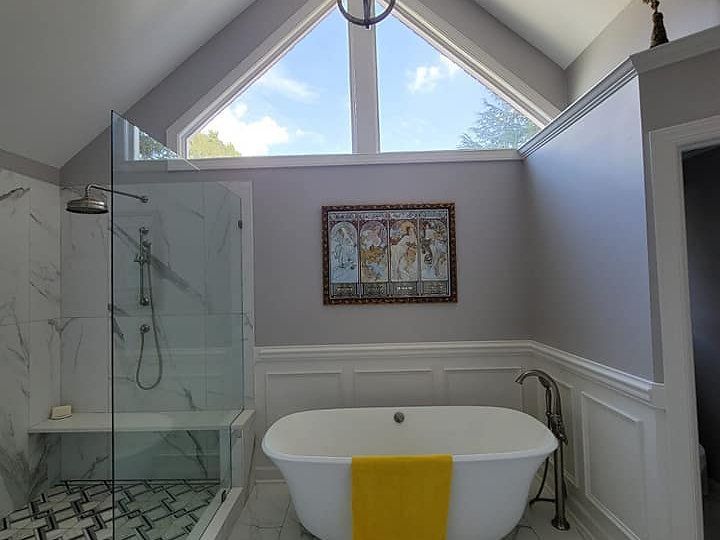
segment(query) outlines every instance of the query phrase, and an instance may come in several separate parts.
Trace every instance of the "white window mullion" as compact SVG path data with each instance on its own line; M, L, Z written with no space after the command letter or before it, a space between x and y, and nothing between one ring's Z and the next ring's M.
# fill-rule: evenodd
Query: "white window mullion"
M380 153L379 128L377 66L375 31L374 26L369 29L349 23L350 84L351 98L351 113L353 153L368 154ZM362 16L363 8L363 0L348 0L348 10L358 16Z

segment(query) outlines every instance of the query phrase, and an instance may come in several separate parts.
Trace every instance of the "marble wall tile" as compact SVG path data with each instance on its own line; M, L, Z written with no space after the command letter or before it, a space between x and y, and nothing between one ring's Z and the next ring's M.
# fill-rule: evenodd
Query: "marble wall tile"
M218 446L218 431L171 431L158 433L150 432L120 432L115 434L115 473L117 479L176 479L180 478L198 480L203 479L219 479Z
M146 311L137 302L139 286L139 266L134 260L139 250L139 228L143 226L149 229L148 239L151 243L151 262L155 307L158 313L175 315L199 313L204 310L205 302L204 288L203 225L202 187L200 183L175 183L171 184L146 184L122 186L128 191L146 194L149 198L149 204L140 204L132 199L115 198L113 235L115 239L113 257L114 283L114 303L127 314L133 315Z
M90 412L108 412L110 408L110 320L107 316L96 318L79 318L61 319L61 386L61 402L72 405L75 411Z
M109 214L101 215L90 215L74 214L63 211L61 222L61 260L62 318L85 317L99 317L106 316L110 295L110 259ZM63 187L60 192L61 203L63 207L71 199L79 197L83 191L81 187Z
M206 366L207 388L207 408L212 410L239 409L243 407L244 372L243 353L244 344L243 331L243 314L225 314L223 315L209 315L205 316L206 334Z
M0 515L19 507L26 502L30 489L30 470L27 427L28 427L29 371L30 360L28 323L17 323L0 326L0 365L2 372L0 379L0 395L3 403L0 409Z
M60 435L54 434L32 434L28 436L28 457L30 468L28 487L28 499L33 499L40 493L48 488L57 484L60 480Z
M57 437L28 435L28 427L46 417L50 404L55 404L59 397L59 356L60 337L55 328L55 322L60 313L60 279L59 188L54 185L0 169L0 510L0 514L23 505L36 493L58 477L58 452Z
M242 217L242 206L240 197L218 183L204 183L205 219L204 236L206 276L205 289L208 313L237 313L242 312L242 233L237 223Z
M154 324L151 317L116 317L117 329L114 339L114 360L113 373L114 395L114 410L123 412L144 411L200 410L206 408L205 337L203 315L179 316L164 315L157 318L159 326L160 350L163 361L163 376L158 386L150 390L142 390L134 383L141 345L139 326L144 323L150 325ZM148 385L154 381L158 372L158 358L154 335L151 331L146 334L142 368L140 373L143 384Z
M0 250L1 254L0 259L0 324L11 324L15 321L30 321L29 299L30 251L30 179L5 170L0 170Z
M63 434L61 442L61 476L63 480L104 480L112 478L112 455L111 451L112 441L110 433L74 433L72 434Z
M60 317L61 304L60 247L60 196L58 186L37 180L32 180L30 190L29 251L29 273L30 281L29 298L30 320L37 321Z
M60 405L60 369L61 347L61 324L59 319L51 319L49 320L29 323L29 425L34 425L48 418L51 407Z

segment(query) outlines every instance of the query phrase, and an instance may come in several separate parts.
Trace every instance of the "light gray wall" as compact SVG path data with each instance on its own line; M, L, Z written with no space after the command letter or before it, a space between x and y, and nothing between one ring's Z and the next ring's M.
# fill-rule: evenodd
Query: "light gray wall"
M632 54L649 47L652 26L651 11L648 6L639 0L633 0L628 5L583 52L566 70L569 95L571 101L581 96L611 70ZM661 7L670 39L674 40L720 24L720 2L716 0L662 0Z
M197 51L123 115L159 141L165 141L167 128L219 82L300 8L305 0L261 0L254 3ZM563 70L532 46L499 22L471 0L425 0L430 9L443 16L454 26L551 102L562 109L568 101ZM81 183L92 177L97 182L108 182L109 160L107 130L80 151L61 168L62 183Z
M717 90L720 86L720 51L715 51L644 73L639 76L642 122L644 136L645 176L649 179L651 161L648 141L650 131L701 119L720 114L720 94ZM651 294L651 309L656 379L663 380L663 370L656 274L656 266L654 221L652 204L647 206ZM720 34L720 28L705 30L705 33ZM689 39L702 37L698 35ZM647 184L646 191L651 187Z
M516 162L499 163L384 166L265 171L254 173L256 341L258 345L476 340L528 337L526 223L524 212L525 195L521 164ZM327 307L322 304L320 208L323 204L337 204L452 201L456 203L459 300L457 304Z
M0 147L0 169L10 171L43 181L58 184L60 180L60 171L59 169L8 151L4 150Z
M528 302L530 261L527 246L526 192L521 161L501 162L413 165L354 166L258 170L250 172L216 171L197 174L217 180L253 181L254 223L256 338L257 346L346 343L407 342L529 338ZM387 306L323 306L322 293L321 205L337 204L405 202L433 202L451 201L457 204L458 284L459 300L457 304L394 305Z
M642 139L638 86L635 79L579 122L529 157L526 162L530 193L534 253L533 264L533 307L532 336L538 341L601 363L650 379L654 376L651 341Z
M661 128L688 122L720 114L720 51L714 51L693 58L642 74L639 78L641 95L643 127L646 132ZM720 35L720 28L711 31Z
M697 397L700 441L707 453L709 474L714 479L720 479L720 396L717 391L720 380L720 336L717 330L720 326L720 283L717 278L720 273L720 247L716 239L720 236L720 174L720 146L711 151L688 159L684 162L688 260Z

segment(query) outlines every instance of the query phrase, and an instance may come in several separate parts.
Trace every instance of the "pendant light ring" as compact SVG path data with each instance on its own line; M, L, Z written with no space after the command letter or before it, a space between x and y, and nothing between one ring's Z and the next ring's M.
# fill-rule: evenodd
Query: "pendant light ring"
M364 18L357 17L349 13L343 4L343 0L337 0L337 6L343 16L350 22L356 25L367 28L380 22L390 15L396 3L396 0L389 0L387 8L381 13L373 17L371 13L372 0L363 0L364 14Z

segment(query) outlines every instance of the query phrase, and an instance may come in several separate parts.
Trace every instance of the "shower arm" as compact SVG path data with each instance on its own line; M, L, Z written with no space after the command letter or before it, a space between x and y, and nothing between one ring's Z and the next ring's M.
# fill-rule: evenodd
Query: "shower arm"
M124 196L134 198L144 203L148 203L149 199L146 195L138 195L113 189L107 188L97 184L88 184L85 188L85 195L89 197L90 190L95 189L106 192L110 193Z

